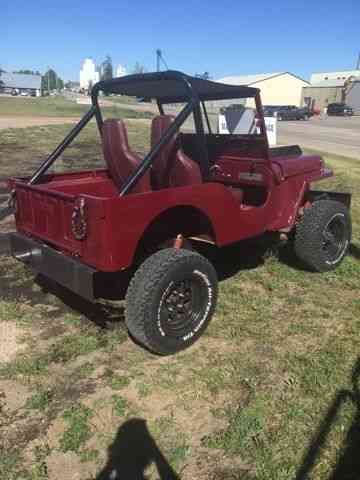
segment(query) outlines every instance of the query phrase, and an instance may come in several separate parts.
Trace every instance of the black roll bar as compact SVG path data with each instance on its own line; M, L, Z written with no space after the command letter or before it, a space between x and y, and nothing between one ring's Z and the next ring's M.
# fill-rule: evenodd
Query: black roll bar
M199 96L185 75L177 72L162 72L161 75L166 80L175 80L183 83L186 87L189 97L189 102L185 108L178 114L173 123L165 133L163 138L159 142L146 156L141 164L121 189L120 196L122 196L129 192L133 186L144 174L151 165L156 155L165 144L169 141L171 137L178 129L190 114L193 110L194 116L194 121L197 135L199 136L201 157L200 164L200 169L204 180L208 178L210 168L204 130L201 113ZM101 135L102 121L100 111L98 104L98 96L102 86L101 82L93 87L91 96L93 105L95 109L96 118L99 130ZM156 101L161 115L164 112L162 104L159 100ZM150 74L149 80L153 78Z
M155 157L161 149L171 138L193 111L196 131L199 139L201 156L200 161L200 168L204 181L208 178L210 168L207 148L200 106L200 100L198 95L185 75L178 72L163 72L162 77L166 80L176 80L185 84L189 97L189 102L177 116L174 121L157 144L151 150L145 157L143 161L121 189L120 196L125 195L144 174L151 165ZM102 135L102 129L103 121L101 111L99 107L98 100L99 92L102 86L100 82L93 87L91 96L92 104L91 108L73 128L64 139L38 168L28 182L30 184L36 184L45 173L91 119L95 116L100 135ZM210 125L206 110L203 102L202 102L208 127L210 132ZM160 113L164 113L162 103L158 100L157 102Z
M67 135L65 138L55 149L48 157L40 166L35 172L28 182L30 184L35 184L39 181L42 176L51 166L78 134L87 124L92 118L96 113L96 107L92 106L90 109L74 127Z
M165 132L160 140L150 151L145 157L143 161L135 171L128 179L125 184L122 188L120 192L120 196L126 195L134 185L144 174L151 165L154 159L159 152L163 147L171 138L176 132L182 124L193 111L193 103L188 103L178 115Z

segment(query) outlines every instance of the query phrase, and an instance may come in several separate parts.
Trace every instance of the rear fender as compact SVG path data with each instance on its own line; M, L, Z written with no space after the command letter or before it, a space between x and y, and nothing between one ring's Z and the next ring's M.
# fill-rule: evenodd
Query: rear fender
M306 194L306 200L312 203L317 201L326 199L329 200L333 200L337 201L341 203L349 209L350 209L351 205L351 199L352 195L349 193L329 191L309 190Z

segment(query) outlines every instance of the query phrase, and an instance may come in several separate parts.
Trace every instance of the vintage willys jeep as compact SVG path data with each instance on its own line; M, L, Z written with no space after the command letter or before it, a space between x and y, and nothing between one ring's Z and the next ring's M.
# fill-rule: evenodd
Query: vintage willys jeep
M14 178L10 180L12 202L15 206L17 233L11 234L12 255L37 271L89 300L104 295L104 285L117 281L117 272L134 272L126 292L125 323L133 337L151 350L160 354L170 354L189 346L203 333L214 311L217 297L217 273L208 259L196 251L196 242L205 241L221 247L270 232L292 243L295 253L309 269L317 271L331 270L341 263L351 239L350 194L311 190L312 183L333 175L318 155L304 155L298 146L269 148L265 128L259 89L221 84L192 77L175 71L125 76L97 83L93 88L91 108L31 178ZM160 113L151 120L151 150L143 159L130 149L124 122L118 118L103 121L98 102L99 91L155 99ZM106 169L56 174L45 172L94 115L100 132ZM252 97L257 113L255 134L221 135L212 132L206 106L218 100L243 99ZM195 133L184 133L179 129L190 115L194 121ZM176 116L164 113L169 104Z

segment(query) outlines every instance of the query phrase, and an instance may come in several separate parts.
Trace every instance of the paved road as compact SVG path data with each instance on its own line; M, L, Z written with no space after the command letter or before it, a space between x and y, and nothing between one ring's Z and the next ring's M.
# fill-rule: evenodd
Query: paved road
M278 122L278 144L298 144L303 147L311 148L339 155L360 159L360 117L342 118L344 117L326 117L323 119L313 118L307 122L294 121L282 122Z

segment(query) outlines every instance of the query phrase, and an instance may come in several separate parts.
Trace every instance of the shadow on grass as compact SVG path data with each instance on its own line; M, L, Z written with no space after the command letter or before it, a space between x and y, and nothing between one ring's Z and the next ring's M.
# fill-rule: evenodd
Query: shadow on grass
M153 462L156 466L160 480L179 480L180 477L176 474L156 444L149 431L145 420L137 418L133 418L125 422L119 429L113 444L109 447L107 464L96 478L96 480L112 480L121 479L146 480L145 471Z
M306 272L310 273L314 273L303 265L301 261L297 258L293 250L291 245L286 245L278 249L277 255L280 261L288 266L297 270ZM360 249L356 244L351 243L347 254L357 260L360 260Z
M241 271L254 269L264 264L264 260L271 243L267 238L262 237L251 241L245 241L226 247L218 248L210 244L199 242L196 246L196 250L203 255L208 258L213 265L217 273L219 281L222 281L231 278Z
M305 480L309 478L317 460L319 459L323 448L331 431L332 426L336 421L341 409L346 402L352 402L356 410L352 420L352 423L347 433L342 451L338 457L338 461L330 474L327 480L356 480L360 478L360 458L359 454L360 436L360 393L359 389L360 367L360 358L359 356L352 372L352 390L340 390L335 397L311 442L296 475L296 480Z
M360 260L360 247L352 243L350 246L349 251L349 255L358 260Z
M81 314L100 328L108 328L124 322L124 306L99 303L95 303L87 300L74 293L68 289L58 284L43 276L39 275L36 278L36 282L41 288L43 294L49 293L55 296L63 302L64 306ZM47 313L48 317L56 316L65 312L60 308L58 313L57 310Z

